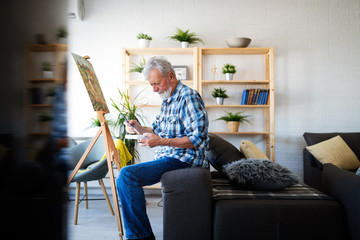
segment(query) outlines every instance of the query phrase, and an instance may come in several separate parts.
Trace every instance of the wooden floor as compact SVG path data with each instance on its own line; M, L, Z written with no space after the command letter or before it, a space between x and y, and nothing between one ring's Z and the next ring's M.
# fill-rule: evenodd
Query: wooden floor
M74 225L74 204L75 206L74 196L69 196L72 200L66 205L64 210L67 214L67 224L68 240L84 240L113 239L111 240L119 239L117 232L116 218L111 213L105 200L93 200L89 201L89 208L85 210L85 203L84 201L80 203L78 219L78 225ZM162 215L162 209L160 201L161 201L161 194L152 193L146 194L147 208L147 212L155 235L157 240L163 240L162 231L163 226ZM89 199L104 199L104 195L90 195ZM110 194L110 199L113 199ZM124 240L126 239L124 235Z

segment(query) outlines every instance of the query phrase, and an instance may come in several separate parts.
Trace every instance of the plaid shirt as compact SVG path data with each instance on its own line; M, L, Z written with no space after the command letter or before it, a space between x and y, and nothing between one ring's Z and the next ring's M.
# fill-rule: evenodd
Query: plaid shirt
M205 150L207 147L209 142L208 133L208 126L209 124L205 105L199 94L194 90L179 81L177 86L172 96L168 99L163 101L159 115L158 115L152 125L153 132L163 138L179 138L187 136L195 147L194 149L186 148L180 148L168 146L161 146L154 158L157 159L164 157L172 157L184 162L188 163L192 166L199 166L207 168L209 167L207 160L205 158Z

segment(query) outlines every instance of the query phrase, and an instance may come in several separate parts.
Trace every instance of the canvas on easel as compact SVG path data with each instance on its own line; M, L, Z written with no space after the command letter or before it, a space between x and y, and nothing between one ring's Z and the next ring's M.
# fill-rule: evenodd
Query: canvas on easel
M112 164L114 161L119 171L121 170L120 161L120 157L116 148L104 115L109 112L107 105L105 100L99 83L94 70L91 64L88 60L89 58L88 56L82 57L73 53L72 55L80 72L94 109L97 113L101 126L99 130L94 137L86 150L68 179L67 185L69 185L81 166L101 134L103 134L106 152L108 168L109 173L114 205L118 228L120 240L122 240L123 231L118 198Z

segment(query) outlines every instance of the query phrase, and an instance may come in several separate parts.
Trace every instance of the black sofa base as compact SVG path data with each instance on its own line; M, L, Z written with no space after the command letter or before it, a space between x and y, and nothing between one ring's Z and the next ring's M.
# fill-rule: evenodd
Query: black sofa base
M331 200L287 200L265 199L234 199L230 200L221 200L214 202L213 211L213 240L220 240L240 239L253 240L264 239L271 240L288 239L295 240L312 239L316 240L323 239L332 240L345 239L349 239L345 216L343 208L338 202Z

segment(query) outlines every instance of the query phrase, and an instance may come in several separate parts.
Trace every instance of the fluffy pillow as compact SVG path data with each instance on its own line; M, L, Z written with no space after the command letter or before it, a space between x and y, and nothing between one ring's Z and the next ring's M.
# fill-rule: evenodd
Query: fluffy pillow
M269 160L267 156L253 143L247 140L242 140L241 144L240 145L240 151L244 154L246 158L262 159L266 159Z
M220 137L214 134L209 133L208 135L210 139L209 148L208 146L207 153L207 159L214 168L218 171L222 173L223 167L224 165L240 159L244 158L244 156L237 148L227 141Z
M275 190L290 186L299 182L297 176L288 169L274 162L264 159L243 159L238 161L233 162L224 166L224 172L232 182L248 189L257 190Z
M360 167L360 163L358 159L354 153L342 138L339 135L330 139L311 146L306 147L307 150L319 161L323 164L327 163L331 163L340 168L347 170L352 170L356 169Z

